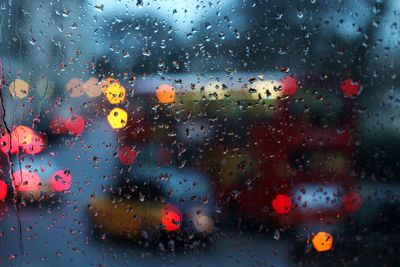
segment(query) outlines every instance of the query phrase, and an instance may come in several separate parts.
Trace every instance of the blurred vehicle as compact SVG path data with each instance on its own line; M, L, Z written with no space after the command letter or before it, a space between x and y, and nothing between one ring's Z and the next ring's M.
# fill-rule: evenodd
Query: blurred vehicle
M276 220L284 224L325 221L331 222L356 209L359 201L356 197L357 189L354 167L354 161L355 145L357 141L355 119L352 115L351 101L341 100L332 93L321 91L316 94L312 90L308 92L298 92L296 96L300 96L303 100L298 102L291 99L281 99L280 104L280 111L274 120L269 122L260 122L251 126L249 137L253 141L252 146L256 159L259 164L251 190L244 190L240 196L240 204L243 215L262 222L271 211ZM322 105L331 105L326 107Z
M199 169L211 176L218 203L224 211L222 217L238 216L245 221L275 223L286 226L317 222L333 223L344 216L357 210L362 203L357 190L354 157L357 139L356 128L356 118L353 111L352 99L345 99L340 90L340 84L329 81L324 82L308 77L298 79L276 72L262 74L246 73L225 74L205 76L173 76L165 79L149 78L138 82L138 88L145 94L153 94L155 120L154 127L165 134L158 133L154 138L166 136L161 144L173 146L175 164L189 166ZM173 86L175 91L167 94L172 100L165 104L155 93L162 84Z
M198 172L190 170L171 167L165 167L161 168L155 165L143 165L131 170L127 170L118 177L118 182L110 188L111 194L94 199L91 204L89 210L96 232L106 236L137 240L143 242L158 243L162 250L174 250L178 245L187 248L201 248L208 245L212 240L212 235L215 229L215 218L210 185L205 176ZM145 152L140 155L146 160Z

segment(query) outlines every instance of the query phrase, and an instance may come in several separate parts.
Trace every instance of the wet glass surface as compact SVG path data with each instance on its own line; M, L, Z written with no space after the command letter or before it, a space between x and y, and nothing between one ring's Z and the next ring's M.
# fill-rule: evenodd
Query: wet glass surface
M0 265L5 266L352 266L399 266L398 248L400 175L399 138L399 23L400 5L397 0L324 1L320 0L294 1L209 1L145 0L0 1Z

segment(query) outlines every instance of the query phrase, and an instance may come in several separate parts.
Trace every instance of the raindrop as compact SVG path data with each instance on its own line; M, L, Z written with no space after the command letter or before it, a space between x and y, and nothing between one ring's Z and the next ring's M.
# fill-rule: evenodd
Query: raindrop
M304 14L300 11L298 11L297 14L298 18L301 19L303 18Z
M280 232L277 228L274 233L274 238L275 240L279 240L280 236Z

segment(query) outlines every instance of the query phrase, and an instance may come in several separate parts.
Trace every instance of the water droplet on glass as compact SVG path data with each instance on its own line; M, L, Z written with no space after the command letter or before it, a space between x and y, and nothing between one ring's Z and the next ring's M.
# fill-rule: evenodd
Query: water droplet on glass
M279 240L280 236L280 232L277 228L274 233L274 238L275 240Z
M304 15L303 14L301 11L298 11L297 14L298 18L302 19Z

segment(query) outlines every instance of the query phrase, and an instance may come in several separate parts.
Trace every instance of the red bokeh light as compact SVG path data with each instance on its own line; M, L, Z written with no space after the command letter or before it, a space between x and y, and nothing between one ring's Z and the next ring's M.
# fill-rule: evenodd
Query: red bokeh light
M33 192L39 189L41 181L41 178L35 173L25 170L18 170L12 174L13 182L14 186L17 191L24 192Z
M85 120L82 116L78 115L74 115L66 121L66 127L69 133L73 135L79 135L83 133L85 128Z
M4 154L8 155L8 153L14 154L19 153L21 147L22 153L29 154L33 155L42 152L46 144L45 138L41 135L34 132L33 130L26 126L16 126L11 134L11 140L10 135L6 132L3 133L0 138L0 149ZM9 145L11 141L11 146Z
M345 97L351 97L356 96L360 94L362 88L360 84L356 82L351 79L347 79L342 83L341 88L341 90L345 93Z
M132 148L128 146L123 146L125 147L120 148L118 152L118 157L120 161L123 165L133 165L135 162L138 155L138 152L136 151Z
M344 196L343 197L343 205L345 210L350 212L354 212L360 209L360 208L362 204L362 199L359 193L355 192L350 192L352 193L347 194Z
M45 140L41 135L37 134L30 128L26 126L22 125L15 127L10 136L7 132L4 132L0 138L0 150L5 154L11 153L12 154L19 153L20 147L23 153L30 154L37 154L41 152L44 148L45 144Z
M281 79L283 94L286 95L293 95L297 92L298 88L298 80L290 76L287 76Z
M166 204L162 209L161 223L166 231L176 231L180 229L182 220L182 216L178 208L177 209L174 205L168 204Z
M10 135L6 132L4 132L0 138L0 149L4 154L8 155L8 153L15 154L18 152L18 144L16 139L12 138L10 140ZM10 144L11 141L11 146Z
M69 190L71 186L72 181L72 177L69 171L59 170L51 175L50 180L50 185L52 190L55 191L62 191Z
M0 201L2 201L6 198L8 189L7 184L2 180L0 180Z
M272 206L276 213L277 212L279 214L283 214L288 213L291 211L292 207L292 201L290 197L284 194L278 194L272 202Z

